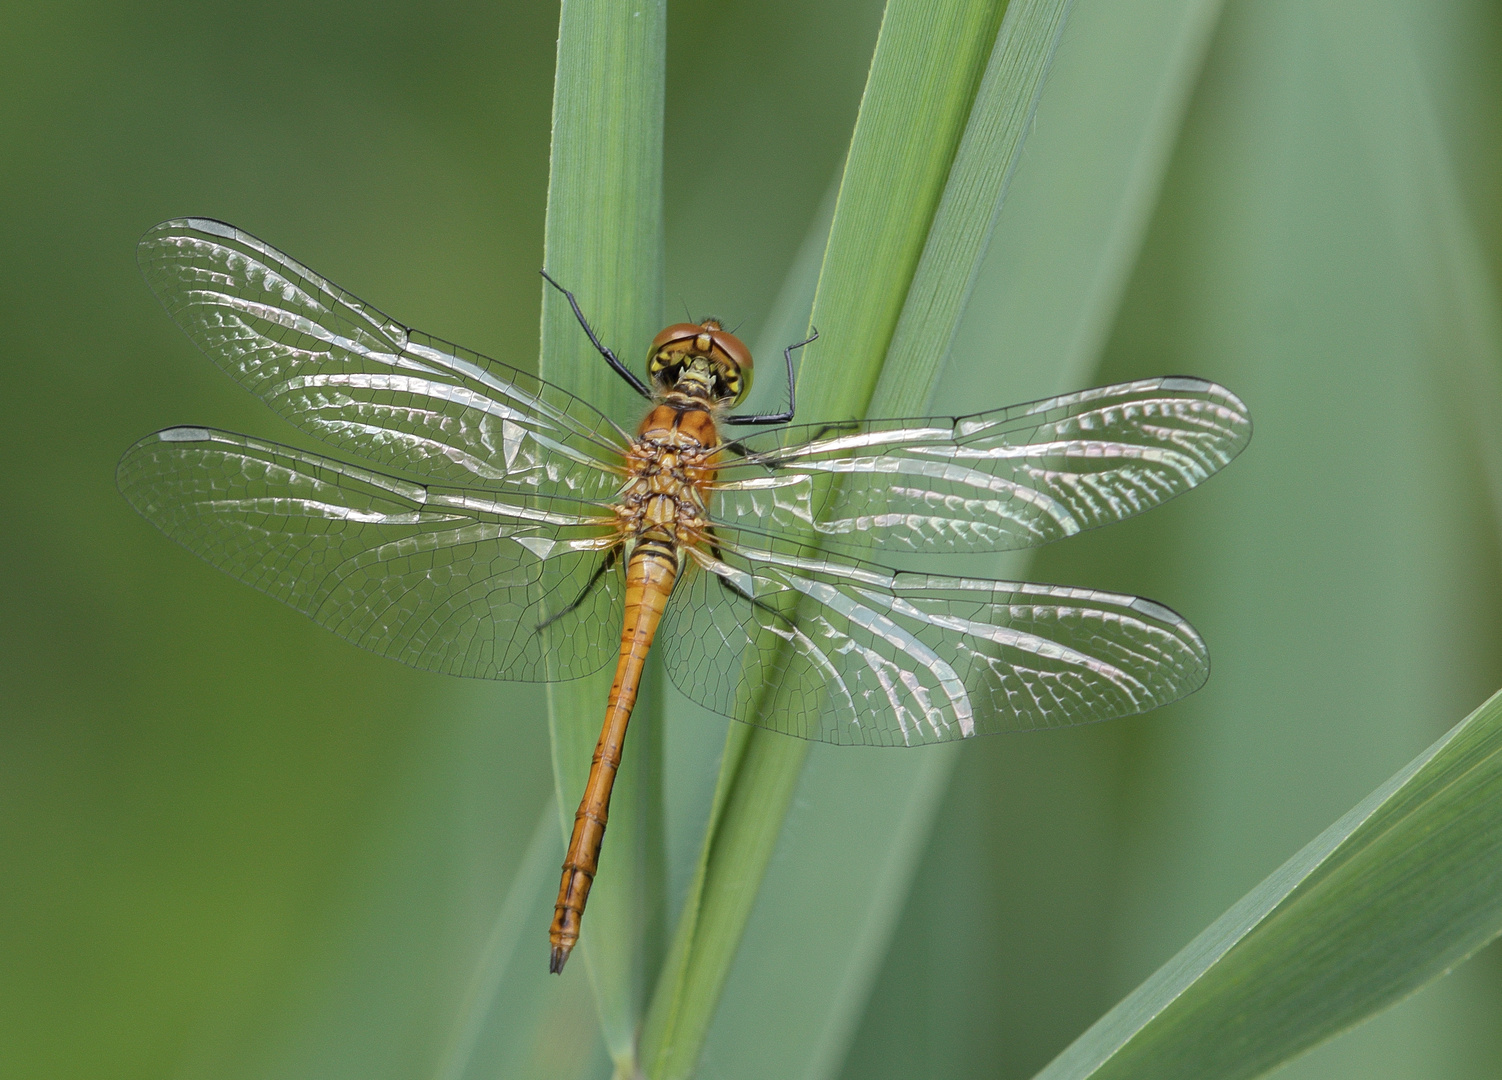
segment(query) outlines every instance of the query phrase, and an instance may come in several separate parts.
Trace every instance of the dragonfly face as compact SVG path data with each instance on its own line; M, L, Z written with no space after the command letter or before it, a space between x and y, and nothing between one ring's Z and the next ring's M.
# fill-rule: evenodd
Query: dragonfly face
M792 425L792 349L785 349L790 407L780 414L724 415L751 386L750 352L714 320L668 327L649 350L650 389L599 341L568 294L582 327L608 364L654 405L635 438L586 402L529 374L405 327L260 240L219 221L181 218L151 229L137 249L144 275L171 315L213 361L290 422L356 462L201 427L166 428L125 453L116 478L129 502L175 541L357 644L420 668L468 676L539 681L578 678L617 664L603 732L568 854L551 934L556 971L577 937L638 678L649 647L685 696L714 712L792 736L836 743L914 746L993 732L1068 726L1148 711L1195 690L1209 673L1206 646L1184 618L1150 600L1086 589L892 570L863 558L888 552L936 554L1029 548L1134 515L1192 488L1234 459L1251 435L1246 406L1223 386L1187 376L1144 379L964 416ZM718 425L775 426L723 441Z
M654 385L664 392L677 392L696 396L717 408L733 407L742 403L751 389L753 370L752 354L741 341L723 328L719 320L707 319L698 324L686 323L669 326L657 335L648 352L648 370Z

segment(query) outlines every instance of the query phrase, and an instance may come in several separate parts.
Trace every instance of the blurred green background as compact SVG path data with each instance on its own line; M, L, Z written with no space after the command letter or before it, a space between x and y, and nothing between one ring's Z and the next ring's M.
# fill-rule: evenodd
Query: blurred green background
M366 654L190 557L133 515L113 487L115 460L141 434L175 423L203 423L295 442L299 437L207 363L161 311L134 269L135 239L169 215L216 215L261 236L404 321L523 367L534 367L557 7L537 4L81 4L0 7L0 304L5 332L0 408L5 498L0 537L0 1077L448 1077L454 1026L491 927L527 860L553 865L547 732L538 688L430 677ZM1188 702L1129 722L965 745L911 877L900 875L867 977L840 989L843 1011L812 1051L798 1041L748 947L707 1047L703 1076L1027 1077L1256 882L1502 684L1497 462L1497 312L1502 271L1502 8L1475 0L1362 4L1325 0L1140 3L1140 16L1182 28L1158 151L1136 156L1113 243L1120 286L1101 285L1068 341L1021 333L1015 308L1087 256L1069 244L1103 147L1132 124L1113 19L1133 22L1138 4L1079 0L939 408L961 411L1036 395L1016 358L1078 368L1080 384L1183 371L1224 381L1249 401L1258 429L1250 451L1220 479L1153 514L1040 553L1032 577L1153 595L1192 618L1215 656L1211 684ZM673 3L670 10L666 166L669 312L715 310L756 342L842 158L881 14L875 0ZM1502 1075L1502 951L1493 946L1449 979L1284 1070L1287 1077L1487 1079ZM547 980L537 935L489 1005L465 1076L608 1076L583 967ZM759 942L797 912L803 853L821 822L795 805L749 935ZM955 895L974 911L968 930L954 929Z

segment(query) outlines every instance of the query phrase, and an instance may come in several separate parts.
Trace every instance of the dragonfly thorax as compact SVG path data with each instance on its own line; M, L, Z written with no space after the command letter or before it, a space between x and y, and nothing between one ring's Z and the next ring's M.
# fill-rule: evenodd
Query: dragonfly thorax
M622 533L629 537L653 536L674 544L695 542L707 525L705 488L713 479L712 451L685 434L659 431L653 433L671 438L637 438L626 458L630 476L620 496L617 508Z

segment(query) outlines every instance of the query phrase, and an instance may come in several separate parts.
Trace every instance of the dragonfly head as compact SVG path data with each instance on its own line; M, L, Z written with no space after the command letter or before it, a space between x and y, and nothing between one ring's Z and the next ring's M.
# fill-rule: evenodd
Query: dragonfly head
M654 339L648 357L648 372L655 386L662 391L675 390L706 399L714 407L739 405L750 391L753 373L753 363L749 349L717 320L710 318L698 323L676 324L665 329Z

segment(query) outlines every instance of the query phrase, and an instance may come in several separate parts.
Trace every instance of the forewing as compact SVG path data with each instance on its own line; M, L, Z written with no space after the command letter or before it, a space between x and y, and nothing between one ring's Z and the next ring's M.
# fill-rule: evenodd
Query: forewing
M993 551L1032 547L1135 515L1194 487L1231 461L1249 441L1252 426L1244 403L1224 387L1197 378L1171 377L1118 384L965 417L869 421L784 428L748 437L726 447L712 506L715 518L730 525L824 537L826 542L855 550L946 552Z
M536 496L497 498L494 492L422 485L248 437L199 428L173 428L148 437L127 451L118 468L118 486L134 508L173 539L228 574L286 603L355 644L419 668L460 675L525 680L567 679L592 673L616 654L622 618L621 574L604 573L580 606L539 633L538 625L580 596L603 559L612 521L597 507L578 501Z
M147 232L137 249L144 276L171 315L210 358L289 421L323 441L380 464L436 481L593 499L606 498L619 486L625 435L602 414L574 396L531 375L405 327L255 237L221 222L198 218L167 221Z
M1158 603L1129 596L1045 585L894 572L782 542L759 546L721 536L720 553L691 548L693 566L676 591L665 617L660 645L670 677L685 695L715 712L790 735L839 744L910 745L948 741L982 733L1068 726L1144 712L1191 693L1208 677L1208 657L1202 641L1187 621Z

